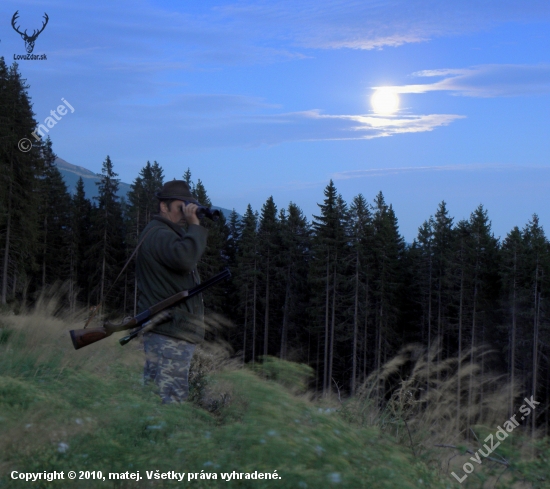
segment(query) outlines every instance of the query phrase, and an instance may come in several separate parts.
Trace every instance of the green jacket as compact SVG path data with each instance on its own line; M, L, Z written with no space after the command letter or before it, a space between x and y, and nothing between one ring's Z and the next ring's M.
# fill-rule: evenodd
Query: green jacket
M207 229L199 225L189 225L187 232L181 227L159 216L154 216L140 236L146 236L138 252L136 270L139 291L138 308L140 312L161 301L183 290L188 290L201 283L197 270L197 264L206 248ZM204 308L202 296L200 294L172 308L173 318L169 321L154 327L153 332L185 340L192 343L198 343L204 339Z

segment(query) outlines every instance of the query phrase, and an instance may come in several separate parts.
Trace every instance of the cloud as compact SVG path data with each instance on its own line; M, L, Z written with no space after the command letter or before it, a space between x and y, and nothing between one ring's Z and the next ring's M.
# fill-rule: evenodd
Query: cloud
M262 145L273 145L295 141L350 140L370 139L408 133L414 133L431 131L438 127L445 126L464 116L448 114L416 115L401 117L386 117L355 115L331 115L323 114L318 110L308 110L308 111L273 114L241 115L192 118L183 118L177 124L187 145L211 147L235 146L254 147Z
M503 64L501 65L483 65L465 69L449 69L427 70L416 72L411 76L429 78L444 78L433 83L423 84L416 84L387 87L398 93L424 93L432 91L448 91L456 95L475 97L492 97L550 93L550 64L526 65L519 65Z
M486 171L495 172L503 172L518 171L523 173L528 170L546 171L550 170L548 167L537 165L525 165L503 164L496 163L492 164L474 163L476 164L463 164L422 166L379 168L369 168L365 169L336 172L328 175L326 179L322 179L314 181L299 181L295 180L287 182L281 189L290 190L296 190L312 188L316 188L326 185L330 179L337 181L370 178L374 178L412 174L446 172L482 172Z
M452 114L402 115L391 116L340 114L326 114L317 109L289 112L280 112L277 105L267 103L263 98L226 94L187 94L163 103L152 97L149 103L126 103L123 111L111 115L110 122L116 125L124 125L127 131L140 141L175 140L187 148L199 149L233 147L255 148L265 145L269 146L301 141L327 141L368 140L376 138L395 136L402 134L428 132L448 125L465 116ZM102 132L104 122L99 111L99 117L86 121L90 130ZM109 138L109 133L103 136Z
M390 175L394 175L410 173L430 172L481 171L490 170L497 171L514 169L521 170L526 168L525 166L502 164L454 164L456 165L425 166L385 168L375 168L359 170L354 170L334 173L329 177L335 180L344 180L360 178L382 177ZM540 167L530 167L539 169Z
M179 95L166 102L166 96L158 96L152 95L148 98L139 97L139 104L130 100L124 103L125 108L129 109L134 116L140 113L149 113L154 107L154 113L170 121L171 124L180 122L184 120L190 120L200 125L204 123L213 124L229 114L237 119L244 114L260 112L269 109L279 109L280 105L267 103L263 98L259 97L231 94L208 94L192 93Z
M326 0L271 0L267 1L245 1L218 7L214 10L242 31L248 32L254 37L264 39L268 38L285 40L295 45L315 49L339 49L344 48L368 50L426 41L438 37L447 37L487 29L504 22L520 22L539 21L550 18L550 5L546 2L531 0L523 2L495 2L447 1L443 9L439 0L341 0L337 2Z

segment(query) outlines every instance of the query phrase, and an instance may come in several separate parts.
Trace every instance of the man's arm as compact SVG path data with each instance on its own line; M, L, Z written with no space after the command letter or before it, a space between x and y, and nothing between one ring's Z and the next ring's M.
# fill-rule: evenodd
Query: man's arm
M199 225L200 221L196 214L197 205L191 203L187 205L181 203L181 211L188 225L188 229L183 239L171 230L160 230L156 235L152 247L153 255L156 260L162 264L174 270L186 273L190 272L196 268L197 264L206 248L206 241L208 233L207 229Z

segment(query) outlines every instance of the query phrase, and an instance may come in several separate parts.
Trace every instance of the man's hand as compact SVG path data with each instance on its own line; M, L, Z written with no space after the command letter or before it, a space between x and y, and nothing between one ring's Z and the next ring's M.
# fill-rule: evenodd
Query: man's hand
M185 203L182 203L181 208L184 215L185 219L188 224L193 224L200 225L200 221L196 214L196 211L198 207L196 204L192 203L185 205Z

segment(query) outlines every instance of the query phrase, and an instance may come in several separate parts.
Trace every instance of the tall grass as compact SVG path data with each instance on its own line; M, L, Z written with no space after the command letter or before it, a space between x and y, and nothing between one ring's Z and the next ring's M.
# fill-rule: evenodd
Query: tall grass
M441 474L447 474L467 463L480 447L484 450L485 438L495 433L524 403L516 383L515 412L509 413L510 386L504 375L492 372L483 372L480 366L482 358L489 359L494 352L482 347L465 352L462 357L438 361L439 347L436 341L430 351L421 345L409 345L377 371L372 372L357 392L356 396L345 403L342 413L348 421L364 426L374 426L390 434L401 444L409 447L414 456L439 469ZM498 487L539 487L550 487L550 452L548 439L539 434L539 440L533 445L527 426L515 430L488 459L482 457L483 465L463 483L463 487Z

